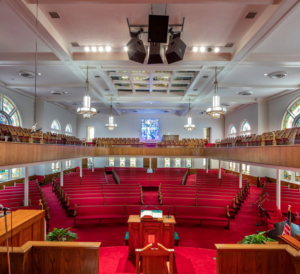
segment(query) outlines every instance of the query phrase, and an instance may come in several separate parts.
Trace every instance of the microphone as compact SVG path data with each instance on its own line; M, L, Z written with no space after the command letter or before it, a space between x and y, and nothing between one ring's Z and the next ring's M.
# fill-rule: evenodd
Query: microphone
M5 208L4 206L0 204L0 210L7 210L5 211L10 210L9 208Z

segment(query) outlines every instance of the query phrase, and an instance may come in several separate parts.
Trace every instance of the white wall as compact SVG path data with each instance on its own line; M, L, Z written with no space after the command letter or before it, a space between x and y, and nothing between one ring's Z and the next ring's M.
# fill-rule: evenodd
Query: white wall
M257 103L252 105L248 106L229 114L225 116L225 135L227 138L229 131L229 127L232 123L234 125L237 131L237 135L240 135L240 128L242 124L243 120L247 120L249 122L251 129L251 133L254 134L258 134L258 107Z
M126 138L139 138L140 136L141 118L150 118L147 115L138 117L136 116L121 116L114 117L115 123L119 126L111 132L105 128L105 124L108 123L108 116L99 114L89 119L84 119L80 116L77 117L77 136L80 138L87 138L87 126L95 126L95 137ZM187 117L161 117L153 115L151 118L160 118L160 131L161 137L168 134L173 135L179 135L179 139L188 138L203 138L203 128L211 127L211 142L224 137L224 118L216 120L206 116L202 118L198 117L193 119L193 123L196 125L196 129L191 132L185 131L184 126L187 122Z

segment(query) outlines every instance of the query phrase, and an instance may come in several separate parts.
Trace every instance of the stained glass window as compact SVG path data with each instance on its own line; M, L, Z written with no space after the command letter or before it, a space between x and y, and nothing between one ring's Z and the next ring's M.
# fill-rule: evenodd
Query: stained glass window
M73 161L69 160L67 161L66 162L66 169L70 169L72 166L72 162Z
M8 114L10 114L14 108L13 104L5 97L3 97L3 111L4 111Z
M7 117L2 113L0 113L0 124L10 125L9 124Z
M229 136L234 137L236 137L236 129L234 125L231 125L229 131Z
M126 158L122 157L120 159L120 167L125 167L126 165Z
M296 181L300 182L300 173L299 172L295 172L295 181Z
M130 158L130 167L136 167L136 158Z
M230 162L229 165L229 169L233 171L235 171L235 163L234 162Z
M54 163L52 163L52 173L58 172L60 169L60 163L58 162Z
M160 140L160 132L159 119L142 119L141 132L141 140Z
M54 133L58 133L56 134L60 133L61 128L60 125L59 121L57 120L53 120L52 124L51 125L51 132Z
M284 171L283 176L285 180L289 180L290 182L291 178L291 171Z
M181 158L175 158L175 167L176 167L180 168L181 166Z
M89 127L91 126L87 127L87 141L91 142L94 138L95 134L94 135L95 130L94 132L94 127Z
M244 174L248 174L249 176L250 172L250 165L248 165L242 164L242 173Z
M283 128L286 129L286 128L299 127L300 125L300 100L297 100L297 101L293 103L291 107L288 108L285 114L285 115L283 123Z
M12 178L16 178L20 177L20 168L13 168L12 171Z
M9 170L1 170L0 173L0 181L7 180L8 178Z
M207 159L203 159L203 167L206 168L207 161L205 160Z
M191 168L192 167L192 163L191 158L186 158L186 166L187 168Z
M246 136L251 135L251 129L250 125L248 121L244 121L242 124L241 128L241 132L239 133L243 136Z
M170 158L164 158L164 167L167 168L171 167L171 163Z
M114 157L109 157L109 167L114 167Z
M67 124L66 129L65 128L66 135L71 136L72 134L72 128L70 124Z
M21 126L19 113L16 107L12 101L6 97L0 94L0 124L11 125L16 126Z

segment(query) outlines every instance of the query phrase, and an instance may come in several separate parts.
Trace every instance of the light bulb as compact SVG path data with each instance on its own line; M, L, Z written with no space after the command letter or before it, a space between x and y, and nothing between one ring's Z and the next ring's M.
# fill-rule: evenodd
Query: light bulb
M201 48L200 46L200 52L205 52L206 48L202 46Z
M214 119L219 119L220 118L220 114L219 113L215 113L212 115Z
M105 49L107 52L110 52L112 48L110 47L112 46L106 46Z
M97 49L101 52L105 51L103 50L105 49L101 46Z
M128 51L128 47L126 46L124 46L124 51L128 52L126 51Z
M198 47L194 47L192 48L193 52L197 52L198 51Z
M85 47L84 49L87 53L88 51L89 53L90 49L89 47Z
M96 52L96 47L92 47L91 50L94 52Z
M219 49L221 48L217 47L213 50L217 53L221 50Z

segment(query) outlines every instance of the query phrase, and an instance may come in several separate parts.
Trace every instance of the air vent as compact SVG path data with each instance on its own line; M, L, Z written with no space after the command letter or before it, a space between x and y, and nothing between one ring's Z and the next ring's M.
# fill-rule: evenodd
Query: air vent
M203 76L203 78L208 78L208 76Z
M194 92L198 91L198 89L193 89Z
M169 110L164 110L164 113L169 113L171 111Z
M244 96L248 96L253 94L253 92L251 91L240 91L242 92L237 92L236 94Z
M257 13L258 12L249 12L246 16L245 18L248 19L254 19L256 17Z
M105 91L109 91L109 89L105 89Z
M26 78L35 78L35 73L30 71L19 71L19 75Z
M81 105L81 103L75 102L70 105L75 106Z
M100 78L100 75L96 75L95 78Z
M288 73L285 71L277 71L279 72L274 72L268 75L268 77L270 77L272 79L278 79L286 77Z
M203 115L207 113L204 111L202 111L198 114Z
M73 42L70 44L74 47L80 47L78 43L77 42Z
M221 106L227 107L231 106L229 104L223 103L222 102Z
M233 47L234 43L231 43L229 42L224 46L229 48L232 47Z
M131 110L131 112L137 113L139 111L137 110Z
M54 95L63 95L63 92L57 91L51 91L51 94Z
M49 16L50 14L51 18L56 19L60 19L60 17L58 13L56 12L49 12Z

